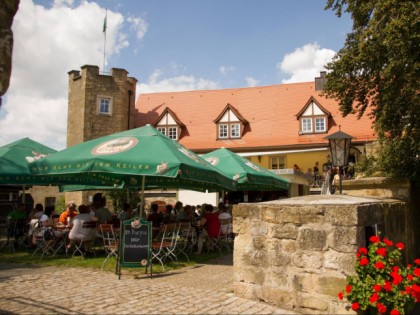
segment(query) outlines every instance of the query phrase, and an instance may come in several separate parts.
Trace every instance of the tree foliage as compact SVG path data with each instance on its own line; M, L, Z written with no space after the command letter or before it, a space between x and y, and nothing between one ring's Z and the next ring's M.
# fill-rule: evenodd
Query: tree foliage
M413 179L420 182L420 116L419 81L420 47L419 43L420 31L420 1L388 0L327 0L326 9L332 9L339 17L344 12L351 14L353 22L352 32L348 34L344 46L326 67L328 71L324 92L326 96L336 98L339 102L342 115L354 114L358 116L367 115L371 117L381 145L379 161L382 169L387 171L390 176Z

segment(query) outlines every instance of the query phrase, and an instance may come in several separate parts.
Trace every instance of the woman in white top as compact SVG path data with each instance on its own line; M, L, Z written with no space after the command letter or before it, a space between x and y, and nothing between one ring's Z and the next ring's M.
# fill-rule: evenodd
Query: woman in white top
M83 245L86 252L89 250L90 243L94 236L93 232L96 233L95 229L92 233L92 229L87 229L83 228L84 222L94 221L98 221L98 218L90 214L88 207L84 205L80 205L78 208L79 214L72 219L71 228L69 235L70 242L67 248L70 249L76 241L81 240L83 241Z

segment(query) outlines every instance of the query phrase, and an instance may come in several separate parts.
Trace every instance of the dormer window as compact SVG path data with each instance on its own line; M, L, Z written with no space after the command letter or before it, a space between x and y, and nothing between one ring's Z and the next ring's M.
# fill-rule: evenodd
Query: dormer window
M328 117L332 115L326 110L312 97L310 99L300 112L296 115L298 120L300 121L300 129L299 133L302 134L323 133L327 132L328 127L327 123L328 121Z
M248 124L248 121L244 119L236 109L232 105L228 104L219 116L214 121L217 125L217 139L239 139L243 136L244 126Z
M162 113L157 120L153 125L159 131L163 134L170 138L170 139L178 141L180 139L180 135L182 130L185 126L172 111L168 108L166 108Z

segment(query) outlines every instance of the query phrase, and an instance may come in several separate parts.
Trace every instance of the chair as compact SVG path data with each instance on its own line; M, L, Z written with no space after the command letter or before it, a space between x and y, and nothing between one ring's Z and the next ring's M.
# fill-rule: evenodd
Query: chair
M84 260L85 254L83 251L83 244L85 241L89 241L93 243L96 236L97 221L84 221L83 224L82 228L90 230L90 233L86 233L86 235L91 235L91 237L87 237L81 238L75 240L75 249L72 256L73 258L76 253L80 253ZM97 255L94 252L95 256Z
M175 251L176 246L178 238L180 228L180 224L176 223L171 223L163 225L161 232L158 236L152 243L152 249L151 253L152 255L152 260L157 259L161 265L163 270L165 270L163 262L169 257L173 262L177 261L177 257Z
M42 253L40 259L42 259L46 252L47 240L46 240L44 235L44 231L39 229L33 232L33 237L35 241L36 245L36 247L31 257L32 258L34 257L36 253L40 251Z
M189 263L189 257L187 253L185 252L188 251L195 243L196 236L194 230L190 223L191 222L182 222L181 224L180 222L179 233L177 243L175 250L177 257L181 254L183 254L186 258Z
M7 232L7 239L6 243L9 251L15 252L15 246L19 246L20 239L26 240L27 238L28 225L26 219L10 219L6 221L5 225ZM2 247L4 247L4 243Z
M210 243L210 245L217 249L222 257L222 248L227 246L227 242L226 241L229 235L229 225L231 220L230 218L228 219L220 219L220 226L219 230L218 235L214 237L208 236L207 239ZM226 234L222 232L222 226L227 226L227 232ZM229 250L229 247L226 248Z
M103 270L103 268L107 260L111 257L119 258L118 257L118 242L115 233L113 224L103 224L99 225L102 236L103 242L103 247L105 251L107 254L107 256L102 265L101 270Z

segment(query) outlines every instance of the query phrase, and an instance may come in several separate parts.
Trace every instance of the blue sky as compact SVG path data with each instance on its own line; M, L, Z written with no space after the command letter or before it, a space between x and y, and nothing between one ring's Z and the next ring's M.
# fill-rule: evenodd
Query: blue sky
M351 31L351 19L347 14L339 18L331 11L324 11L326 0L118 0L83 1L75 0L22 0L13 25L15 40L11 85L0 110L0 146L26 136L59 150L66 146L67 100L67 71L78 70L85 64L97 65L103 70L104 37L102 26L107 8L106 72L113 67L126 69L132 76L138 79L137 93L247 87L306 81L310 81L322 71L323 67L344 44L346 34Z

